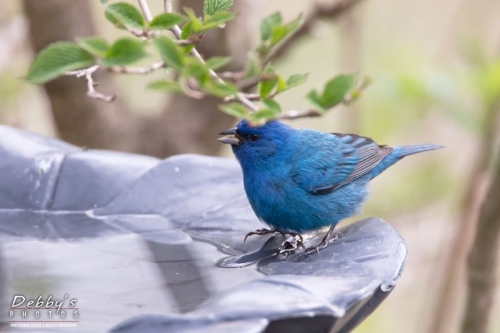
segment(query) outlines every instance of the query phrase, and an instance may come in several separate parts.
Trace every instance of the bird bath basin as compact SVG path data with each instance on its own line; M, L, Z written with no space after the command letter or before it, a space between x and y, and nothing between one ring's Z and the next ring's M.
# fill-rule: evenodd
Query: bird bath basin
M106 151L86 150L52 139L9 127L0 126L0 305L0 329L18 325L31 325L31 331L54 331L53 324L61 331L88 332L349 332L376 308L392 290L401 275L407 255L406 245L398 233L384 221L376 218L365 219L339 229L342 235L324 250L301 261L276 255L276 249L284 239L280 236L251 237L243 243L245 233L265 226L253 214L243 190L241 171L235 160L194 155L181 155L162 160L144 156ZM36 301L38 297L65 300L61 310L66 314L63 319L60 313L49 318L49 309L40 309L40 318L35 317L35 309L27 306L27 318L22 318L20 306L10 309L16 294Z

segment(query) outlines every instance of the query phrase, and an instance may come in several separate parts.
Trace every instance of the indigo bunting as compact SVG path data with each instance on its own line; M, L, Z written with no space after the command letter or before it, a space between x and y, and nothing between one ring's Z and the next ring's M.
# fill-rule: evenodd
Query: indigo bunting
M330 226L329 231L318 246L307 249L305 253L321 250L327 246L336 225L342 220L359 213L368 194L367 187L368 182L405 156L443 147L431 144L391 147L384 145L379 145L369 138L352 134L328 133L305 129L295 129L278 121L272 121L260 127L253 127L243 119L238 125L219 134L219 141L231 145L234 153L242 168L245 191L252 208L259 219L269 225L272 229L260 229L247 235L275 233L290 234L302 238L299 234Z

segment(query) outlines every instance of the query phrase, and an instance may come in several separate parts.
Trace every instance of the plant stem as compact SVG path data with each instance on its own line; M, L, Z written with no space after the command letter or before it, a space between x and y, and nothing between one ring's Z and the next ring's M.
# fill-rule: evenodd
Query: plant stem
M170 0L165 0L164 3L164 7L165 13L171 13L173 10L172 5L172 1Z
M146 0L138 0L139 5L146 21L148 22L152 21L153 18L149 7Z
M78 77L85 77L87 82L87 95L91 98L101 100L108 103L113 101L116 99L116 95L105 95L96 91L94 87L99 84L93 80L92 75L94 73L101 68L98 64L93 66L85 69L69 72L65 75L72 75Z
M262 63L266 64L286 52L303 37L308 35L313 29L317 21L321 19L328 19L332 20L343 16L347 12L363 1L364 0L341 0L331 3L316 3L313 7L312 13L305 17L303 24L297 29L281 43L269 54L266 57Z
M237 92L236 97L239 101L253 112L259 110L258 106L247 98L243 92ZM182 31L178 25L172 26L172 31L177 39L182 39L181 36ZM206 62L196 48L191 49L191 54L201 62L204 63ZM219 77L216 72L210 69L209 73L213 79L222 84L226 84L224 80ZM164 0L164 5L166 13L172 10L171 0Z
M139 67L117 66L113 66L106 68L110 71L115 73L134 74L147 74L156 70L164 67L165 63L162 61L158 61L146 67Z
M314 117L318 117L322 115L321 113L316 110L309 110L303 111L289 110L279 115L279 119L286 119L290 120L294 119L303 118L308 117L306 118Z

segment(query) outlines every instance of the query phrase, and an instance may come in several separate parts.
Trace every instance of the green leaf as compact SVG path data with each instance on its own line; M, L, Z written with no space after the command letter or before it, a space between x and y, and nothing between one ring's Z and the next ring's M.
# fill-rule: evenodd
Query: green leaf
M245 66L244 73L244 77L247 78L251 78L256 77L260 75L262 71L262 67L259 59L256 55L256 54L252 52L253 53L249 53Z
M274 26L272 29L271 43L271 47L272 47L278 44L287 37L291 34L298 28L302 25L303 22L302 13L298 18L285 25Z
M186 56L182 49L178 46L175 42L168 38L163 36L154 39L154 42L159 51L161 56L165 63L171 67L175 70L181 72L183 68L185 62Z
M181 33L181 37L183 40L187 40L191 37L192 31L192 24L189 20L182 28Z
M103 61L103 65L108 66L124 66L129 65L142 59L147 55L144 49L144 44L140 41L133 38L125 37L119 39L110 47L105 56Z
M303 19L302 14L296 19L286 24L282 24L282 18L280 13L276 13L264 19L261 24L261 42L257 49L258 52L261 58L265 58L271 52L272 48L279 44L281 42L288 37L295 31L303 24Z
M152 21L149 24L149 28L150 28L154 30L167 30L173 27L173 26L181 24L188 20L188 18L182 15L175 13L163 13L154 17Z
M277 74L277 93L279 93L286 90L287 89L287 85L285 79L279 74Z
M57 42L48 46L40 52L32 64L27 74L26 79L34 83L40 84L51 80L67 72L91 66L95 63L93 56L88 52L71 42Z
M288 32L286 27L284 26L278 26L273 28L271 42L271 46L277 45L280 41L286 37L287 33Z
M324 111L324 107L322 102L321 100L321 96L319 96L318 92L314 90L307 95L307 99L313 103L314 105L320 109L320 111Z
M204 5L204 15L211 15L215 14L219 12L226 12L231 8L233 4L233 0L205 0Z
M107 20L113 24L116 28L125 30L126 28L126 27L119 19L109 12L107 11L105 11L105 16Z
M184 6L184 10L188 16L190 20L191 26L190 25L191 32L198 32L200 29L202 25L202 23L198 18L193 10L193 9L185 7Z
M264 79L259 82L259 93L262 98L269 96L273 91L278 83L278 77L274 71L274 70L269 64L265 69L264 73L265 73L272 76L268 79Z
M237 103L229 103L231 104L221 105L218 107L225 113L233 116L239 118L245 118L249 115L247 108L242 105L243 104Z
M269 43L261 43L256 49L256 50L260 57L260 59L265 59L265 58L269 53L271 49Z
M263 125L267 122L273 120L277 118L279 114L280 113L275 110L269 109L261 109L252 114L248 115L246 119L252 127L253 126L259 126Z
M214 28L220 27L227 22L233 19L237 16L237 14L228 12L219 12L212 15L206 15L205 19L202 25L195 31L199 32L203 32Z
M233 84L227 82L223 84L224 83L214 82L209 82L203 86L203 90L209 93L218 97L222 98L234 95L238 92L238 88Z
M260 120L262 119L269 120L275 119L278 114L280 113L275 110L269 109L263 109L257 111L251 115L251 119Z
M88 38L77 39L77 44L82 48L88 52L94 55L102 58L105 57L110 47L109 43L104 39L99 37L86 37Z
M338 104L343 101L344 97L354 85L355 78L355 74L348 74L344 75L339 75L335 77L326 84L324 92L321 100L325 108L330 108Z
M186 77L195 77L198 81L202 85L210 79L210 76L208 67L196 58L192 57L185 57L182 72Z
M110 5L106 8L105 14L107 19L117 26L126 26L137 29L143 29L146 25L144 19L142 15L137 8L130 4L122 2L118 2Z
M323 111L332 107L340 103L344 100L345 95L353 88L355 80L355 74L342 74L344 75L339 75L328 81L325 87L324 91L321 96L316 90L310 92L307 96L309 100Z
M101 5L102 4L105 4L109 1L107 0L100 0Z
M174 81L164 80L161 80L150 83L148 86L149 89L158 90L176 93L183 93L182 89L178 83Z
M191 37L192 31L192 25L191 21L188 21L183 27L181 31L181 38L185 40L187 40ZM185 53L188 53L196 46L192 45L188 45L183 47Z
M215 70L219 69L219 68L223 67L228 64L231 60L231 58L229 57L219 57L215 56L217 57L212 57L207 60L206 59L206 64L210 69Z
M290 76L286 82L287 88L287 89L292 88L299 85L304 83L307 80L308 74L294 74Z
M261 41L263 42L267 41L272 37L273 31L274 28L282 24L282 17L280 13L279 12L269 16L262 20L260 29L261 31Z
M274 100L269 98L263 98L262 101L269 109L274 111L278 113L281 113L282 110L280 104L278 103Z
M259 82L259 92L260 96L264 98L270 95L274 89L278 81L276 78L274 79L263 80Z

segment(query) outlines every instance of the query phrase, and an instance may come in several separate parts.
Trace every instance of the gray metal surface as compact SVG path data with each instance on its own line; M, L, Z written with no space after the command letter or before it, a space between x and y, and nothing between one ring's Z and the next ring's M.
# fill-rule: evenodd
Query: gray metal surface
M152 332L349 332L377 307L395 286L402 272L407 255L407 248L402 238L389 224L377 218L365 219L339 229L341 236L324 250L298 262L294 256L279 256L276 250L284 239L280 236L253 237L243 242L245 233L265 226L255 217L244 194L240 169L234 160L194 155L178 155L162 161L151 157L105 151L83 150L59 141L0 125L0 269L2 273L1 299L9 301L15 292L33 292L69 293L77 298L81 315L76 331ZM1 318L7 327L9 320Z

